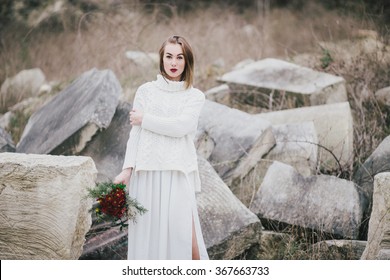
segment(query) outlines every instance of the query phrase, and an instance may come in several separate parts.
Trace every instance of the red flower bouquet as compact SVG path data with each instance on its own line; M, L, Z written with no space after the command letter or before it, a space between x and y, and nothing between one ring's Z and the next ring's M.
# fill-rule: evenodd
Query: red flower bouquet
M96 202L91 210L96 214L98 221L107 220L111 220L113 226L120 226L121 231L122 228L128 226L127 221L129 220L136 221L137 214L144 214L147 210L134 199L130 197L126 192L124 184L116 184L108 182L106 183L98 183L94 189L88 189L89 193L89 197L95 198Z

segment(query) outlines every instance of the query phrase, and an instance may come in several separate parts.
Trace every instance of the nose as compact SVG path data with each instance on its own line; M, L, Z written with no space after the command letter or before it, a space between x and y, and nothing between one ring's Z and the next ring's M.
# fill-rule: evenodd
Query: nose
M174 66L176 66L177 62L176 59L172 59L171 61L171 65Z

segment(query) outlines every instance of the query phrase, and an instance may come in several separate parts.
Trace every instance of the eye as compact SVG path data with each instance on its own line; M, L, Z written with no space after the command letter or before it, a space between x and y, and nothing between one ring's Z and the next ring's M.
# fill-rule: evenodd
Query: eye
M183 56L179 56L178 59L181 60L185 58Z
M166 56L167 59L171 59L173 57L170 55L166 55Z

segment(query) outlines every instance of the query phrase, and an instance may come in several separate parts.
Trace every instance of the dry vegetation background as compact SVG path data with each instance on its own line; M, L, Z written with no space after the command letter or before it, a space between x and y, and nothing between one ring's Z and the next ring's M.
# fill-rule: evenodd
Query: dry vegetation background
M390 85L390 65L374 53L354 57L348 66L340 55L323 48L322 42L340 44L346 40L353 42L359 38L359 30L375 30L379 41L387 46L389 38L388 18L377 15L386 15L382 9L376 15L363 8L351 10L345 8L324 6L322 1L245 1L244 5L231 4L235 1L191 1L176 1L188 6L175 5L173 0L165 3L154 1L110 1L68 1L71 2L99 2L112 3L85 10L81 13L71 11L62 16L46 21L35 27L27 27L10 19L0 22L0 83L24 69L40 67L49 82L55 82L56 86L51 94L55 94L84 72L92 68L111 69L116 75L124 90L124 98L131 102L137 86L156 77L157 67L137 65L125 57L126 51L157 52L162 42L171 34L178 34L187 38L195 50L196 70L195 85L204 92L217 84L216 78L231 69L238 63L247 59L256 60L269 57L289 60L298 55L309 54L312 67L318 70L342 76L346 79L348 94L355 121L355 155L353 169L357 169L389 133L390 122L388 108L379 104L374 94L377 90ZM265 258L283 258L296 259L307 258L307 253L301 247L307 245L290 239L283 250ZM9 129L16 144L29 115L20 115ZM0 116L19 100L0 101ZM340 170L335 175L350 179L354 170ZM341 258L337 255L330 258ZM147 5L143 2L153 2ZM351 1L361 3L365 1Z
M358 18L343 11L326 9L316 1L302 1L307 3L298 8L293 6L277 7L267 10L258 5L240 9L233 5L212 4L202 5L200 0L199 7L180 11L176 5L159 3L150 5L146 11L144 1L110 1L121 3L102 10L94 9L83 14L67 15L54 22L43 22L39 27L31 28L21 27L11 22L1 31L0 82L23 69L35 67L41 68L49 80L67 82L92 67L112 69L121 81L123 87L135 87L155 74L153 69L144 69L131 64L125 57L125 52L129 50L137 50L155 53L164 39L172 34L180 34L188 38L196 52L196 80L198 88L205 90L214 85L216 76L222 72L230 70L235 64L245 59L259 59L267 57L287 58L305 52L320 52L319 41L337 41L341 39L351 39L357 29L376 29L372 18L365 16Z
M100 3L100 5L84 7L84 12L70 10L58 17L49 19L34 27L26 27L11 18L0 26L0 82L24 69L41 68L49 81L56 81L58 91L84 72L94 67L113 70L122 84L126 98L131 101L136 88L145 81L155 78L158 68L134 64L125 57L125 51L157 52L160 45L169 35L178 34L185 36L194 47L196 63L195 86L204 91L216 85L217 77L245 59L257 60L268 57L280 58L288 60L299 54L309 53L314 60L313 67L319 70L343 76L347 81L349 95L356 119L362 120L357 123L355 135L356 155L356 162L361 163L383 139L388 131L386 108L380 108L374 97L374 92L383 87L389 86L390 69L375 57L355 57L355 65L347 67L342 60L336 60L334 54L321 47L321 42L330 42L337 43L343 40L355 40L359 30L374 30L378 32L380 40L386 44L389 36L389 30L385 20L378 20L378 16L367 12L367 8L353 9L328 7L336 1L214 1L193 1L191 5L186 1L159 2L155 1L85 1L68 1L72 3ZM25 121L21 120L10 130L16 144ZM0 102L0 114L6 112L17 100L6 102ZM348 171L343 176L348 177L352 173Z

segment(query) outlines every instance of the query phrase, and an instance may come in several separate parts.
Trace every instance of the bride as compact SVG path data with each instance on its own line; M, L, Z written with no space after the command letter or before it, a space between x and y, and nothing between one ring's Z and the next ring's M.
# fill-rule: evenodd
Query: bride
M201 189L194 138L197 128L199 115L205 100L204 94L199 90L193 87L194 63L194 57L191 47L182 36L170 36L162 45L159 52L160 58L160 73L155 81L147 82L139 87L134 98L133 108L130 114L130 122L132 126L129 137L122 171L114 178L114 183L123 183L128 185L130 196L134 198L149 211L137 218L137 223L129 223L128 244L128 259L174 259L209 259L206 249L199 220L195 195Z

